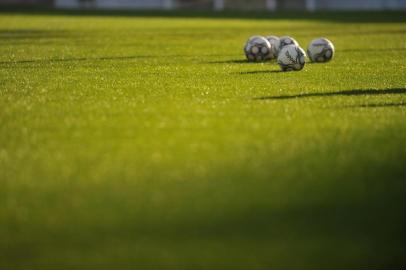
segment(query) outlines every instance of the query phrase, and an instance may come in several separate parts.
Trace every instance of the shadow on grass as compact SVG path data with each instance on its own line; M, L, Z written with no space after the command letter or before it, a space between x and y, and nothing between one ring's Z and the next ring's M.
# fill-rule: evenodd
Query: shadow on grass
M342 106L339 108L377 108L394 107L406 107L406 103L402 102L398 102L400 103L375 103L367 104L349 105Z
M268 96L256 97L252 99L257 100L282 100L302 98L316 97L320 97L343 96L358 96L375 95L398 94L406 94L406 88L395 88L391 89L369 89L361 90L363 89L345 90L333 92L327 92L319 93L321 92L312 93L308 93L293 95Z
M9 8L3 7L0 13L7 14L15 14L38 15L44 16L51 15L87 16L138 17L193 18L226 19L252 19L275 20L317 20L324 21L369 23L374 22L378 23L391 22L406 22L405 12L399 11L395 11L353 12L327 12L323 11L319 12L287 11L270 12L264 11L231 11L215 12L208 10L191 10L169 11L150 10L146 11L122 10L57 10L53 9L29 7L30 8L12 7Z

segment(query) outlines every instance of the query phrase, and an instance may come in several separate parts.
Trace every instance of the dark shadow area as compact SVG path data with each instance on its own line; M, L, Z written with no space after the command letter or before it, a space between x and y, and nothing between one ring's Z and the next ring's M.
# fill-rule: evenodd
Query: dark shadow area
M86 61L94 61L115 60L127 60L140 59L149 58L153 56L112 56L110 57L94 57L72 58L61 58L49 59L27 60L5 61L0 61L0 65L20 64L33 63L44 63L65 62Z
M60 10L29 7L31 8L1 7L0 14L15 14L38 15L44 16L51 15L88 16L97 16L150 17L164 17L199 18L222 19L253 19L276 20L282 19L295 20L304 20L302 19L342 22L353 22L366 23L375 22L379 23L390 22L406 22L406 12L398 11L389 11L361 12L357 11L349 12L314 12L312 13L300 11L280 11L276 12L256 11L247 12L241 11L232 11L214 12L209 10L203 11L192 10L170 11L156 11L112 10Z
M270 96L256 97L255 96L254 100L278 100L295 99L300 98L319 97L342 96L358 96L375 95L398 94L406 94L406 88L395 88L391 89L384 89L380 90L376 89L367 89L363 90L361 89L349 90L345 90L333 92L328 92L322 93L318 92L314 93L308 93L293 95Z
M381 108L388 107L406 107L406 103L402 102L398 102L400 103L374 103L368 104L350 105L343 106L340 108L378 108L383 107Z

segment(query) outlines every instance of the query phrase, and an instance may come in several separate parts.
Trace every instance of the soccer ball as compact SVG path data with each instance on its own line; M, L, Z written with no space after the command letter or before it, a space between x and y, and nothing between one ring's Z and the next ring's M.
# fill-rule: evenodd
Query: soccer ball
M279 50L280 50L284 47L288 45L294 45L299 46L299 43L293 38L289 36L282 36L284 37L280 37L280 41Z
M244 51L248 61L254 62L255 61L262 61L270 59L270 56L271 46L267 39L263 37L259 36L252 36L247 42L244 48Z
M331 60L333 58L335 49L334 50L334 46L332 42L325 38L317 38L319 39L314 39L309 45L307 51L309 57L312 62L327 62Z
M276 59L278 55L279 51L280 42L279 37L275 36L269 36L265 38L269 41L269 42L271 45L270 58L272 59Z
M280 50L277 61L282 71L297 71L302 70L305 64L305 57L306 55L304 50L298 46L294 45L287 45Z

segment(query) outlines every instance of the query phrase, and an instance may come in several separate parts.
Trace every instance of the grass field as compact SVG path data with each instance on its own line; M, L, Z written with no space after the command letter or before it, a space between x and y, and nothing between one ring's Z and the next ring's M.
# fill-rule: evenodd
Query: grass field
M282 269L369 269L400 269L406 265L406 13L322 14L285 14L272 19L267 15L230 14L226 15L167 13L114 14L38 13L1 12L0 17L0 270L37 269L177 269ZM304 47L315 37L326 36L336 45L336 57L330 64L307 64L302 72L280 73L276 63L250 64L244 61L242 45L253 34L293 35Z

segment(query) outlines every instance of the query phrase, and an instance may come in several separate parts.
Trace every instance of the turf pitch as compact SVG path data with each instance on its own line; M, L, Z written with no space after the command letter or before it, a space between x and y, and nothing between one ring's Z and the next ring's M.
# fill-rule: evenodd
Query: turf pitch
M2 12L0 16L0 269L313 269L398 269L405 265L406 125L406 26L404 13L331 14L315 16L305 14L280 16L270 20L269 15L190 16L185 13L99 14ZM330 64L307 64L302 72L281 73L275 63L254 64L245 62L242 49L245 39L254 34L292 35L304 48L313 38L324 36L334 41L337 56Z

